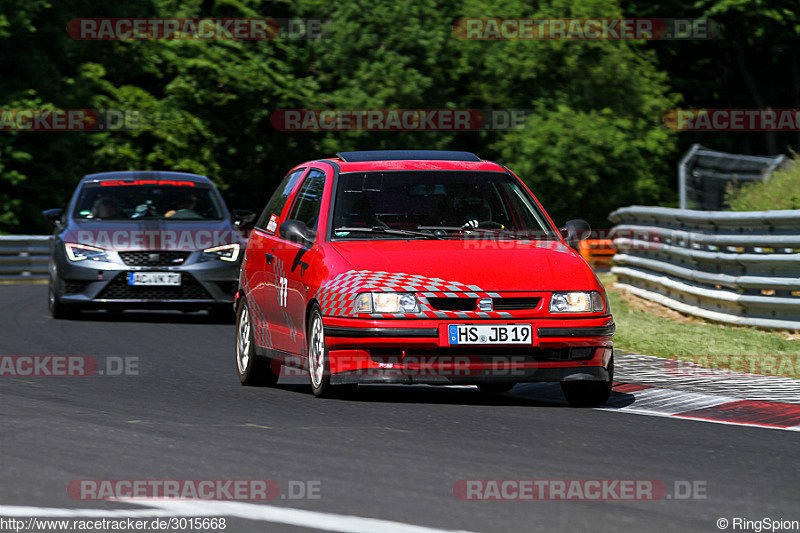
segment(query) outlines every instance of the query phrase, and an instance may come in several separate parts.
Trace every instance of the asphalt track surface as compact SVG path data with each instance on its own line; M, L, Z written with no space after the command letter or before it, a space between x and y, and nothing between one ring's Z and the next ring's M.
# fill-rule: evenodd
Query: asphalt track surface
M520 532L551 531L718 531L717 518L800 519L797 433L571 407L536 397L536 385L521 386L525 393L490 397L468 388L365 386L351 399L315 399L306 385L291 382L272 389L240 386L234 370L234 326L210 322L203 314L158 313L86 314L80 319L55 321L47 314L45 285L0 285L0 355L86 355L102 361L109 357L138 357L139 375L74 378L0 378L0 511L10 505L78 509L142 509L125 503L76 501L66 493L69 482L78 479L273 479L285 491L290 481L319 481L320 499L277 499L265 505L371 518L447 530ZM663 481L670 492L676 480L700 481L706 488L706 499L642 501L462 501L454 496L453 485L460 479L646 479ZM317 529L230 516L226 531L313 531Z

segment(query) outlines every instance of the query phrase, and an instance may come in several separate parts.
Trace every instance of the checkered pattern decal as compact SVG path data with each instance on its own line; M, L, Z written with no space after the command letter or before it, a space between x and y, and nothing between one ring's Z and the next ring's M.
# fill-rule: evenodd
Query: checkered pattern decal
M297 326L294 323L285 306L280 306L279 302L275 302L280 310L285 324L286 324L289 330L289 335L292 342L297 342L297 338L299 333ZM276 259L274 269L274 283L276 287L280 287L280 278L286 278L286 267L284 263L281 259Z
M428 302L427 298L500 298L498 293L482 291L480 287L442 279L401 273L392 273L380 271L352 270L338 275L321 286L315 295L325 316L339 316L383 318L512 318L513 314L506 312L452 311L442 311L434 309ZM356 294L364 292L385 292L415 292L420 302L420 313L392 314L355 314L353 305Z
M245 269L242 269L242 273L240 283L248 302L254 339L257 346L269 348L273 347L268 319L264 315L261 309L256 305L257 300L253 293L251 286L251 280L247 277ZM263 283L259 290L264 291Z

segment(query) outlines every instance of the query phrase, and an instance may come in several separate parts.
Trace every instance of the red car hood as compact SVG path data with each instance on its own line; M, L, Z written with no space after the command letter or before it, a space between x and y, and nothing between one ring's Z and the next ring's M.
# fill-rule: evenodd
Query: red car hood
M425 240L404 241L400 240L333 242L333 246L355 270L382 271L442 279L480 287L483 291L526 291L589 290L596 289L598 283L593 272L583 259L569 247L560 242Z

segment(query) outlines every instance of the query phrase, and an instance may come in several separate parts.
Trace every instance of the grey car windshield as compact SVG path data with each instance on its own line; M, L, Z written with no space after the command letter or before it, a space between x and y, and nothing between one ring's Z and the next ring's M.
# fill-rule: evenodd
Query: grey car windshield
M108 186L97 183L84 186L79 195L73 216L77 219L120 220L158 219L169 220L218 220L223 218L223 211L213 188L200 184L176 186L172 185L116 185Z
M556 239L556 234L544 214L530 195L512 175L497 172L453 171L394 171L343 173L338 176L333 219L333 238L339 240L360 240L397 238L461 238L477 236L493 238Z

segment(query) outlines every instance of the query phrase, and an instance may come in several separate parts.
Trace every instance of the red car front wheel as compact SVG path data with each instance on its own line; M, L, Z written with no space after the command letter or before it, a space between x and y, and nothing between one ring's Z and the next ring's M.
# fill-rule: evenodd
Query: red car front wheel
M320 306L314 304L309 313L307 331L308 353L308 369L312 391L316 397L332 397L345 395L355 389L357 385L331 385L330 380L331 376L330 367L329 351L326 344Z

